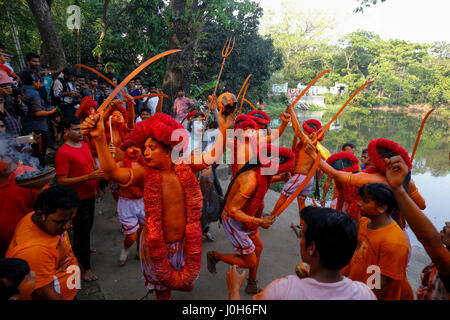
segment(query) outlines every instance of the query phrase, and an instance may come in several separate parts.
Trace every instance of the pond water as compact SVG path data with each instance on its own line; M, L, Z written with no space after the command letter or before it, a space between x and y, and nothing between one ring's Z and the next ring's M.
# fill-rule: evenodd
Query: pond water
M449 161L450 143L450 134L449 130L450 118L437 117L432 114L426 123L413 163L412 177L422 195L426 201L427 207L424 212L440 232L446 221L450 221L450 165ZM420 125L425 113L411 113L407 114L390 111L372 110L360 109L350 109L342 114L325 134L325 138L322 143L331 153L339 152L343 143L351 142L356 145L356 156L360 157L362 148L366 148L371 139L384 138L393 140L409 151L411 155ZM300 122L312 118L326 123L334 116L335 112L327 111L310 112L306 111L296 111L297 117ZM292 129L288 128L280 139L280 146L291 147L294 134ZM412 231L408 229L412 244L421 246ZM279 124L279 120L270 125L275 129ZM271 118L278 119L279 115L273 114Z

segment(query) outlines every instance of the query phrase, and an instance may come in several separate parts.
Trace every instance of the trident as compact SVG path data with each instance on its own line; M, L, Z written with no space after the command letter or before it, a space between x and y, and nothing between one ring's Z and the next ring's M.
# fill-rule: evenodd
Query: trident
M217 94L216 93L220 78L222 73L226 58L230 55L234 48L235 41L235 37L231 37L229 38L228 38L222 50L222 55L223 59L218 77L214 91L213 95ZM210 108L209 107L206 115L205 122L205 123L203 127L201 137L203 137L203 134L207 124L210 112ZM200 143L201 145L201 140Z

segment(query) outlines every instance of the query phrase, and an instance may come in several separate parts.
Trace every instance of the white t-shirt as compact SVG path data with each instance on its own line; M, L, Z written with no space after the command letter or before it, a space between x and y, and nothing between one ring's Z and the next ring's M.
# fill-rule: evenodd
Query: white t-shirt
M147 109L148 107L151 111L151 115L154 115L159 101L159 97L152 97L148 99L147 104Z
M312 278L305 278L301 279L295 275L291 275L284 278L278 279L269 284L262 292L254 296L253 299L262 300L376 300L376 297L372 291L366 284L358 281L353 281L345 276L341 281L333 283L327 283L319 282Z

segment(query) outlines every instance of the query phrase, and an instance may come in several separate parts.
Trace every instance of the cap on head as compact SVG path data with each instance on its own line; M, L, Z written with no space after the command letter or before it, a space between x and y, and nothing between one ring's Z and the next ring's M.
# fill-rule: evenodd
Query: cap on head
M368 146L368 151L370 159L379 172L386 172L386 166L383 158L390 158L396 155L401 156L410 170L412 169L412 165L411 160L407 151L397 143L391 140L380 138L370 142ZM380 151L388 151L387 153Z
M177 146L177 149L181 149L186 150L187 148L189 136L185 128L178 122L168 115L163 113L157 113L149 119L139 122L130 134L130 139L139 147L143 150L145 142L149 137L171 147ZM179 130L178 134L173 135L175 130Z
M254 110L246 114L249 116L255 121L257 125L257 129L266 129L269 124L271 120L269 116L264 111L258 110Z
M349 152L341 152L331 155L326 161L327 163L337 170L347 172L351 172L351 173L359 171L359 164L358 166L359 161L357 157L353 154Z
M314 132L318 133L318 132L322 127L321 122L315 119L310 119L306 121L305 121L302 126L305 132L306 132L309 134L313 133ZM318 141L322 141L324 139L324 135L322 135Z
M234 130L240 129L244 130L247 128L257 129L257 125L253 119L247 115L242 114L237 117L236 117L234 125Z

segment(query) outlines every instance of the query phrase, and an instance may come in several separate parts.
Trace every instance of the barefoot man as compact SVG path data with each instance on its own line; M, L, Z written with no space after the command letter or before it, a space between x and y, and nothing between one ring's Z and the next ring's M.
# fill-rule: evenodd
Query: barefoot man
M269 145L262 145L257 156L257 161L249 161L236 172L228 188L224 201L225 205L222 214L222 221L224 229L234 248L235 254L225 254L215 251L208 251L207 256L208 269L211 273L216 274L215 266L220 260L231 265L235 264L243 268L249 268L249 277L246 289L246 293L258 293L256 278L263 246L259 234L258 227L269 228L275 220L275 216L262 216L264 205L264 197L272 181L272 176L290 171L294 164L294 154L289 148L279 148ZM264 172L263 167L271 165L270 160L277 164L277 170L271 174ZM265 156L273 156L272 160L264 159ZM251 127L244 127L244 131ZM247 124L251 126L251 121Z
M83 124L83 129L90 132L98 151L100 163L105 173L106 178L118 182L124 187L137 186L144 190L144 202L146 215L145 224L141 237L141 247L140 251L141 265L146 285L149 290L156 290L156 299L170 299L172 290L191 291L199 273L201 265L202 236L200 219L202 208L202 194L194 173L204 169L222 156L225 146L226 129L232 126L237 103L220 107L220 133L212 150L198 155L192 154L175 163L171 160L179 154L180 149L186 150L188 135L183 126L166 114L159 113L147 120L138 123L135 129L130 135L130 139L144 150L144 159L141 165L134 168L119 168L110 153L106 142L104 124L101 114L89 117ZM218 102L214 95L209 103L209 107Z
M306 177L313 165L314 160L305 152L305 149L309 140L314 141L318 131L321 127L321 123L317 120L313 119L308 120L303 123L303 129L309 136L302 132L292 107L289 111L292 121L293 128L296 136L300 137L301 141L297 145L295 149L295 163L292 175L290 179L285 185L277 202L272 212L276 212L287 199L291 196ZM311 179L297 198L299 210L299 214L305 206L305 201L312 189L314 181L314 179ZM291 226L296 233L298 238L300 236L300 224L296 227L292 222ZM319 140L320 142L323 138L323 136Z

